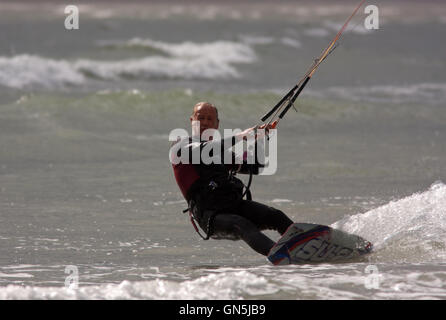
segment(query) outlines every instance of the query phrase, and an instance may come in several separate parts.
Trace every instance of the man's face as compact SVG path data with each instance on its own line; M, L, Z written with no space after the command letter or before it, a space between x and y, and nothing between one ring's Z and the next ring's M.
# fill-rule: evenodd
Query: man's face
M200 125L200 137L205 129L218 129L219 123L216 110L213 106L204 104L206 105L201 105L195 108L193 115L190 118L191 122L194 121L199 121Z

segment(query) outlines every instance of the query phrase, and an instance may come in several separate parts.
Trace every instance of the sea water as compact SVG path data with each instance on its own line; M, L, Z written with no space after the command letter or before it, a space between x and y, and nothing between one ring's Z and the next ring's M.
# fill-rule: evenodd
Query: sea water
M348 1L305 3L263 1L187 3L133 2L124 4L101 2L79 4L79 30L65 30L64 6L50 2L36 4L12 2L0 5L0 299L445 299L446 295L446 75L445 50L446 8L442 2L395 2L375 1L380 11L380 30L368 30L363 27L364 12L359 13L343 37L340 45L320 67L295 105L299 113L290 110L278 129L278 166L275 175L254 177L252 189L254 200L280 209L296 222L321 223L359 235L375 243L372 254L350 263L273 266L241 241L201 240L182 211L187 206L175 182L168 156L170 131L176 128L190 129L189 115L195 102L211 101L219 107L220 127L230 129L251 127L292 87L335 34L356 4ZM269 237L278 239L278 234L267 230Z

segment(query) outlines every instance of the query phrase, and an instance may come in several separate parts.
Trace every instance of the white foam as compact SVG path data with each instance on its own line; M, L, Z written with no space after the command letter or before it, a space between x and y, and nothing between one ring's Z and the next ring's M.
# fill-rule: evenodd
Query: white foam
M282 37L280 40L280 42L284 45L294 48L301 48L302 46L301 42L296 39L288 37Z
M23 54L11 57L0 57L0 84L12 88L25 88L35 84L47 89L52 88L60 88L66 85L77 85L83 83L85 79L84 75L75 70L70 62L63 60L55 60L33 55Z
M34 267L36 265L24 264L21 264L17 265L3 266L0 268L5 269L25 269ZM39 266L38 264L37 266Z
M165 55L157 55L134 59L127 59L115 61L105 61L86 59L80 59L72 61L66 60L59 60L33 55L23 54L11 57L0 57L0 84L12 88L23 88L36 87L48 89L58 89L68 85L84 85L88 77L94 77L109 81L118 80L122 78L148 79L157 78L210 79L221 78L237 78L241 76L234 64L239 63L250 63L256 60L256 55L249 45L226 41L218 41L207 43L200 43L186 42L175 44L136 38L128 41L118 42L117 45L132 45L147 46L162 51Z
M250 63L256 60L256 55L250 46L246 44L228 41L218 41L206 43L196 43L188 41L180 43L169 43L147 39L134 38L126 41L99 41L99 46L124 47L137 47L157 49L168 56L151 56L143 59L127 60L123 63L109 62L97 62L93 64L87 60L79 61L77 67L105 79L113 79L120 75L125 75L146 78L161 76L169 77L194 78L202 78L206 79L239 77L240 75L232 65L235 63Z
M304 35L311 37L326 37L332 34L331 33L331 32L325 28L310 28L303 31Z
M288 199L282 199L276 198L270 201L273 203L290 203L293 201Z
M263 276L259 276L247 271L239 271L235 272L224 272L220 274L213 274L202 276L196 279L179 282L170 280L162 280L158 279L149 281L134 282L124 281L119 284L109 284L88 286L84 286L80 283L78 289L70 289L62 287L40 287L9 285L5 287L0 287L0 300L11 299L18 299L22 300L31 299L195 299L239 299L245 295L259 295L275 293L278 289L267 281Z
M376 250L383 252L382 257L385 261L408 261L419 262L430 261L446 261L446 220L445 216L446 200L446 185L441 182L436 182L427 191L414 194L403 199L392 202L362 214L357 214L343 219L333 224L332 227L362 236L372 242Z
M0 278L32 278L33 276L33 275L26 273L4 273L0 272Z
M370 30L365 28L364 24L356 22L356 24L352 23L350 27L348 27L343 34L352 33L359 35L365 35L372 34L374 30ZM342 27L344 23L345 22L339 22L339 23L331 21L325 21L324 24L325 27L337 33Z
M149 57L141 59L134 59L110 62L87 60L79 60L74 64L74 68L82 73L89 74L104 80L117 80L124 77L138 79L169 78L200 79L231 78L238 78L240 75L237 70L226 61L215 59L210 56L206 57L198 57L189 59L164 57Z

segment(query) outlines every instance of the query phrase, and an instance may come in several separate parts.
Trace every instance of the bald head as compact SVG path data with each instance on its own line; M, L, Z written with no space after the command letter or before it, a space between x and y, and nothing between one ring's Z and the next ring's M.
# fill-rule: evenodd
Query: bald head
M198 111L204 110L205 109L209 109L209 110L213 109L216 115L216 119L218 120L218 111L216 107L212 103L206 102L198 102L194 107L192 117Z
M193 109L193 113L190 118L190 121L200 121L200 136L204 130L209 129L218 129L219 122L218 115L218 111L216 107L212 104L208 102L200 102L195 105Z

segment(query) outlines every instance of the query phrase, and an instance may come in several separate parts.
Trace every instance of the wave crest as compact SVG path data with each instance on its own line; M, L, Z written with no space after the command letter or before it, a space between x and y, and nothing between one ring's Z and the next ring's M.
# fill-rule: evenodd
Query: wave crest
M143 80L164 78L171 79L226 79L242 77L234 65L238 63L250 63L256 60L256 56L250 45L226 41L217 41L209 43L199 43L187 42L176 44L165 43L148 39L144 40L134 38L129 41L102 45L129 46L144 46L157 49L161 54L134 59L126 59L114 61L105 61L86 59L80 59L72 61L66 60L59 60L33 55L23 54L10 57L0 57L0 85L17 89L32 88L59 89L69 85L80 85L85 84L88 78L98 79L109 81L115 81L123 78Z

